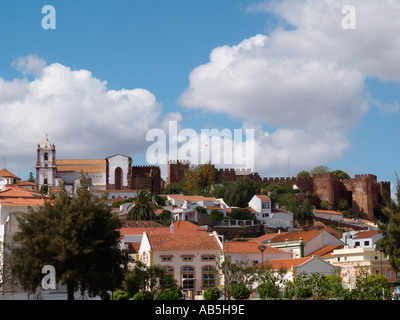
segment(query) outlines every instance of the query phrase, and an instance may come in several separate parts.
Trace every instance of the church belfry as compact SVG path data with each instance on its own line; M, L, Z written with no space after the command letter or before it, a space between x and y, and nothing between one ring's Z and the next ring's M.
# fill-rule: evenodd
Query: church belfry
M37 151L36 174L36 187L38 192L42 186L46 185L52 188L56 187L56 153L55 144L51 145L50 141L48 139L47 134L45 139L42 144L38 144Z

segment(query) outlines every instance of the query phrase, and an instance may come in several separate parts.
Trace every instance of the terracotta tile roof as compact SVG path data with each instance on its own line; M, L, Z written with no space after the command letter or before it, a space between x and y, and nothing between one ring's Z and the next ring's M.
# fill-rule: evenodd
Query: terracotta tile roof
M26 180L22 181L21 181L17 183L17 186L35 186L37 185L33 182L25 181Z
M249 240L249 242L255 242L262 243L272 239L278 236L279 235L286 234L289 232L281 232L283 233L278 233L266 234L262 236Z
M177 195L173 194L171 195L167 195L171 198L175 200L182 201L186 200L187 201L216 201L216 198L214 197L193 196L181 195Z
M327 257L332 256L333 250L340 249L344 247L343 245L338 244L336 245L328 245L316 251L309 255L307 256L314 256Z
M12 173L8 171L8 170L4 168L5 169L0 170L0 177L10 178L8 177L16 179L21 180L21 179Z
M14 186L10 187L6 185L6 190L0 191L0 199L13 198L41 198L41 195L35 191L25 188Z
M106 159L57 159L56 162L57 171L64 172L68 171L69 172L80 172L81 170L84 172L106 172Z
M261 200L266 201L270 201L269 197L265 195L255 195Z
M305 243L309 241L319 234L325 230L323 229L319 229L315 230L305 231L300 232L282 233L279 235L271 239L271 242L280 242L288 240L298 240L301 238L303 239L303 243Z
M317 209L316 208L315 213L328 214L342 215L342 213L340 212L335 211L331 210L321 210Z
M376 235L379 232L376 230L369 230L365 231L360 231L354 235L353 234L353 239L368 238L369 238Z
M225 249L226 254L233 253L260 253L261 255L261 251L258 248L261 244L256 242L242 241L229 241L224 243ZM285 251L278 249L269 246L265 246L264 254L269 253L271 254L276 253L281 253Z
M208 233L175 233L173 234L149 234L147 235L149 239L152 250L157 251L190 251L194 252L203 251L221 251L221 248L218 243L215 237L210 237Z
M211 210L223 210L223 208L215 206L209 206L211 207L206 207L206 209Z
M30 199L22 198L10 198L6 199L0 199L0 203L3 205L12 206L39 206L44 205L45 200L41 198L40 199L36 199L28 198Z
M131 227L121 228L119 232L123 235L142 235L144 231L148 234L170 234L171 232L170 226L166 227ZM208 232L204 229L188 221L176 221L174 224L174 234L180 233L191 234L196 233L196 234L200 233L208 235L210 232Z
M302 258L298 258L280 259L269 260L265 262L264 262L263 266L265 267L270 266L273 270L277 270L281 268L285 268L291 270L289 269L293 266L297 266L301 265L311 259L313 257L306 257Z

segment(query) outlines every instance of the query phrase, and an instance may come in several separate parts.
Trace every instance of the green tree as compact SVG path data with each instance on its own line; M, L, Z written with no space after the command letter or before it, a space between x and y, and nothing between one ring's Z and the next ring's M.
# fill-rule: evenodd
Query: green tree
M338 179L350 179L350 177L345 171L339 170L335 170L330 172Z
M130 219L135 220L150 220L154 219L155 213L154 214L155 207L152 194L142 189L133 199L132 205L128 207L128 214Z
M14 235L13 240L20 242L20 246L14 247L12 252L13 258L11 270L26 291L34 293L40 284L43 276L41 270L44 265L52 265L56 271L56 281L67 286L68 299L73 300L75 290L86 291L91 295L96 295L102 290L112 290L121 283L128 258L117 246L119 242L119 230L121 226L121 220L112 214L109 208L98 198L88 191L89 183L89 178L82 173L80 179L80 185L76 190L75 196L70 195L65 189L64 185L60 184L60 192L54 196L36 211L30 208L26 214L17 218L20 230Z
M31 172L29 172L29 177L27 181L29 182L33 182L34 183L35 182L35 178L33 177L33 173Z
M304 200L297 214L295 214L295 218L302 227L308 225L312 226L313 225L314 217L313 211L309 201L307 200L308 199Z
M385 277L381 275L371 274L365 269L361 269L359 273L356 276L356 285L355 283L357 289L351 291L351 299L362 300L381 300L384 298L388 298L389 294L388 285L388 281Z
M123 291L119 290L121 291L114 292L113 296L113 300L129 300L129 297L127 292Z
M222 280L224 285L222 292L226 299L230 300L232 297L236 299L244 299L248 292L247 299L250 294L254 283L256 279L257 271L251 263L242 261L236 262L232 262L231 256L227 255L223 261L217 263L217 267L214 271L215 273L216 287L218 283L222 285Z
M381 210L382 217L381 220L377 220L380 235L381 233L383 237L376 242L376 247L382 246L383 250L383 254L387 255L389 257L388 261L393 270L400 271L400 226L400 181L396 173L397 184L396 189L396 201L394 201L390 198L386 199L387 207Z
M180 194L184 191L183 190L181 183L170 183L162 190L163 194Z
M348 201L345 199L341 198L338 203L337 206L337 210L342 211L348 211L349 209Z
M220 298L221 294L221 293L218 288L214 287L207 289L204 293L204 299L207 300L218 300Z
M300 171L297 175L297 177L296 175L297 179L302 179L309 178L311 177L310 172L303 170L304 171Z
M178 287L174 287L172 288L168 288L163 290L156 295L156 300L182 300L183 296L183 294L180 288Z
M329 173L330 171L330 170L327 166L321 165L316 167L311 170L310 171L311 176L315 174L320 174Z
M122 286L123 290L127 291L130 297L134 297L138 293L144 292L144 291L149 289L152 294L152 301L156 294L168 288L173 288L177 287L176 281L172 274L167 273L165 269L161 268L159 265L147 266L141 262L137 261L134 266L131 270L127 270L125 274L125 278Z
M211 163L207 163L198 166L194 166L188 170L185 171L184 177L181 182L183 190L186 194L203 194L211 192L211 186L216 183L217 171Z
M247 177L242 177L237 179L235 183L228 185L225 191L224 196L224 201L230 206L243 208L247 207L249 202L255 194L259 194L260 190L260 185L256 182L252 180Z

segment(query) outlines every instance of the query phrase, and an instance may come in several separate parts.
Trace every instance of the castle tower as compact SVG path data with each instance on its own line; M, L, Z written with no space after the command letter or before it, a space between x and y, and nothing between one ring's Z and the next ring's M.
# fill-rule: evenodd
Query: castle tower
M48 138L46 134L46 139L41 143L43 144L38 144L37 151L36 174L36 188L38 192L42 186L46 185L52 188L56 187L56 153L55 144L51 145L50 140L49 142Z

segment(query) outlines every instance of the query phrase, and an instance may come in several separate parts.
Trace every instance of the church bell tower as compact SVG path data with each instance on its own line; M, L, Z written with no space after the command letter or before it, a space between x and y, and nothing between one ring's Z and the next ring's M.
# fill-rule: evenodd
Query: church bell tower
M42 144L38 144L37 149L36 175L36 188L38 192L42 186L46 185L50 188L54 188L56 185L56 153L55 144L51 145L50 141L48 139L47 134L45 139Z

